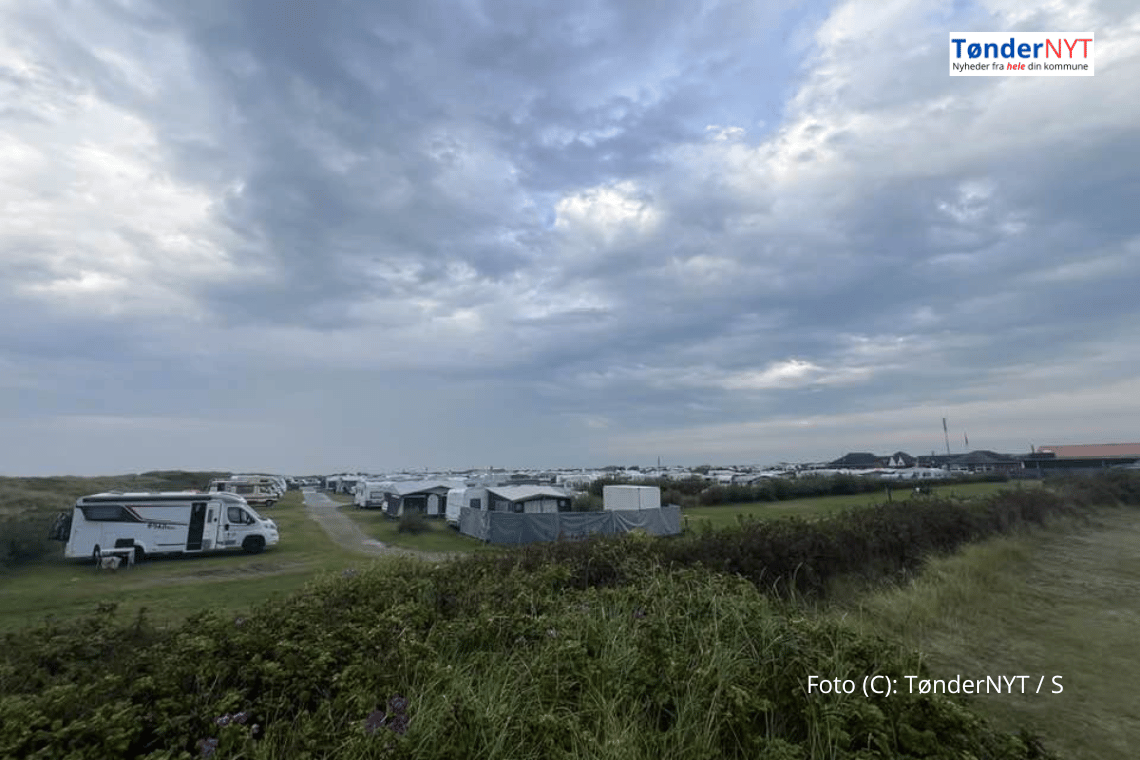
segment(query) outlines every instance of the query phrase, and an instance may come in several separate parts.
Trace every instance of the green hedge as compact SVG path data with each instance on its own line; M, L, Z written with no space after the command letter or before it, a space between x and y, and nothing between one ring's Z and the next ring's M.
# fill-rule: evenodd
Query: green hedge
M898 488L907 488L918 483L914 481L882 480L874 477L853 475L813 475L809 473L792 478L786 477L769 478L753 485L729 485L713 484L698 477L680 481L665 479L642 481L608 478L595 481L590 485L589 494L601 499L605 485L642 485L655 486L661 489L663 503L679 505L686 508L727 504L782 501L810 497L882 492L888 485ZM1002 473L979 473L932 481L922 481L923 484L956 484L980 482L1008 482L1009 477Z
M205 613L172 631L156 631L142 619L118 625L107 607L74 626L48 626L6 639L0 662L0 757L105 758L457 758L759 758L773 760L902 758L1020 760L1036 757L1033 739L996 732L953 696L902 692L887 696L809 694L809 676L858 680L872 672L905 683L905 675L928 675L919 656L836 624L787 613L741 579L694 569L669 571L655 566L628 567L629 581L620 587L572 589L564 567L502 573L479 561L430 569L422 565L390 565L320 581L286 602L237 619Z

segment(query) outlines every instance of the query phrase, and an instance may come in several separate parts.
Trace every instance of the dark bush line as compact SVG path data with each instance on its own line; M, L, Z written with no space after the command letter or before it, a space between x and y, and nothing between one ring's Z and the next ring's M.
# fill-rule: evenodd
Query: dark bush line
M493 563L502 573L512 566L529 572L553 563L568 569L568 586L579 587L621 585L655 562L667 566L698 566L743 576L761 588L778 596L823 597L832 581L850 575L869 581L897 579L917 571L928 555L953 551L968 543L1085 509L1116 504L1140 505L1140 473L1113 470L1098 477L1057 481L1055 489L1008 489L985 498L963 502L934 498L899 501L846 511L814 522L791 517L774 520L743 520L741 526L712 530L655 542L618 537L525 546L507 554L484 555L471 561Z
M667 479L634 482L623 479L602 479L590 484L589 496L601 499L604 486L627 484L658 486L661 490L663 503L676 504L686 508L729 504L784 501L801 498L883 492L889 485L894 489L907 490L917 484L960 484L986 482L1009 482L1009 476L1002 473L983 473L955 477L938 481L886 481L871 477L852 475L838 475L822 476L806 474L795 478L776 477L768 479L754 485L728 485L712 484L699 478L678 481Z

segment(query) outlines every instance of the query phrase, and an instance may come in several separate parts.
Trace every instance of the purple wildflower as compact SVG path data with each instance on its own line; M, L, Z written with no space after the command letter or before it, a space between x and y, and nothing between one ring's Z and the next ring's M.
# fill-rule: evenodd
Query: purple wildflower
M407 731L409 720L406 715L401 714L394 716L388 727L395 733L403 735Z
M200 739L197 745L202 757L211 757L217 749L218 745L218 740L215 738L210 738L208 739Z
M243 711L236 713L232 716L233 721L239 724L246 725L248 718L247 714Z
M406 712L408 703L406 699L400 695L396 695L389 700L388 705L388 712L395 714L402 714Z
M375 734L381 728L385 726L386 722L386 715L381 710L374 710L365 721L364 728L365 732L369 734Z
M223 727L228 726L232 719L228 713L219 717L215 721L216 725Z

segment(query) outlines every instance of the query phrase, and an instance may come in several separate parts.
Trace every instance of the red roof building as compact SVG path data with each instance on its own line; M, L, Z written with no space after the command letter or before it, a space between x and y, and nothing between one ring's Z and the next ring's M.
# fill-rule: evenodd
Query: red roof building
M1052 453L1058 458L1084 458L1095 459L1140 458L1140 443L1120 443L1112 444L1063 445L1057 446L1036 446L1036 453Z

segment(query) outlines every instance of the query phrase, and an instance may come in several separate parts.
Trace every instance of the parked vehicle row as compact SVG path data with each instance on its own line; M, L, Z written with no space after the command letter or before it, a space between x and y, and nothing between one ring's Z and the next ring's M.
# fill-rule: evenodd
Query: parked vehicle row
M225 479L212 480L207 490L211 493L231 493L243 497L250 505L268 508L273 506L283 495L287 487L285 479L278 476L236 475Z

